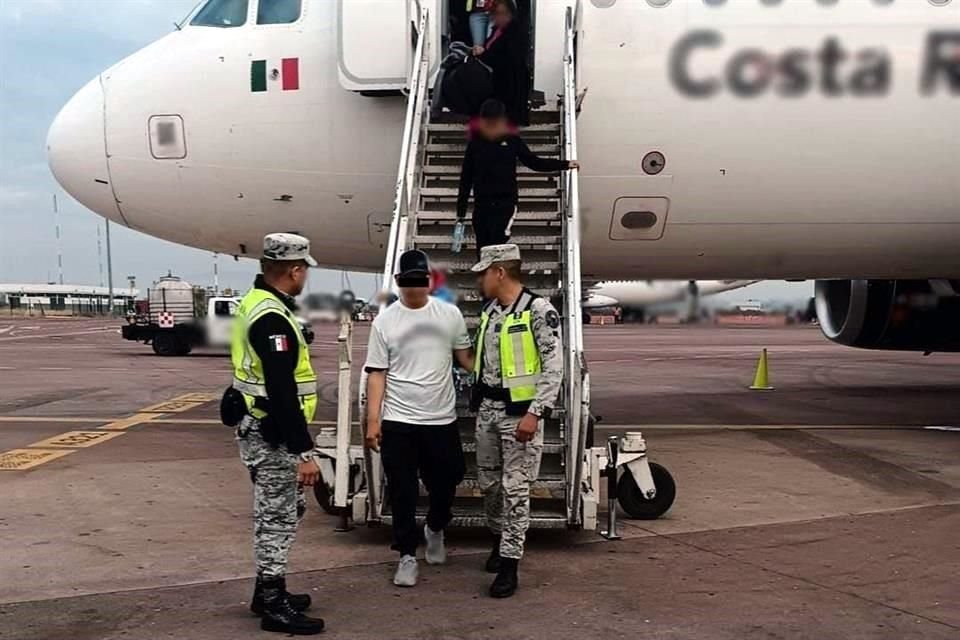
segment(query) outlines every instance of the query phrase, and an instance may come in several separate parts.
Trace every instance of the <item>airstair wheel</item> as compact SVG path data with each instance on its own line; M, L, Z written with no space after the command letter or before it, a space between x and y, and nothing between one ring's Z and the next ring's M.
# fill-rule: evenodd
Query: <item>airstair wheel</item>
M617 485L617 500L630 519L654 520L666 513L672 505L676 496L676 487L674 479L666 468L651 461L649 465L656 489L656 495L649 499L645 497L634 479L633 475L629 470L625 470L621 475Z

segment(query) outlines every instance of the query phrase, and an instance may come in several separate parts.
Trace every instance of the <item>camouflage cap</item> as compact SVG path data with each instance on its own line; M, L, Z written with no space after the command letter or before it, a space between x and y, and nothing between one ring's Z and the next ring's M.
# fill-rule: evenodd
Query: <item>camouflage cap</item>
M293 233L273 233L265 236L263 243L263 255L265 259L279 261L304 260L309 266L314 267L318 266L317 262L310 254L310 243L307 238Z
M481 272L486 270L493 264L501 262L514 261L519 261L521 258L519 247L515 244L488 245L481 250L480 261L471 268L473 272Z

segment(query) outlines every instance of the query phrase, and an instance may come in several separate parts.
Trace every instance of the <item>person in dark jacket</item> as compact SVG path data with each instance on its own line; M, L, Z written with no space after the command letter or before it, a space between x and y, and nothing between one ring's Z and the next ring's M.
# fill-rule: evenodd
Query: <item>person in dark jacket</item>
M254 484L254 546L257 574L251 610L260 617L262 630L312 636L324 630L324 620L303 614L312 603L309 594L291 594L286 589L286 573L289 553L294 541L300 518L306 506L303 490L319 481L320 472L313 440L307 425L314 417L317 404L316 375L312 368L307 339L296 317L295 297L301 293L307 280L308 268L318 264L310 255L310 244L307 238L291 233L275 233L264 237L262 272L237 307L230 356L234 373L231 393L241 395L245 414L236 426L236 436L241 457Z
M458 220L465 218L471 190L474 196L474 207L472 223L476 239L478 256L484 246L507 243L508 229L516 209L518 198L517 173L517 160L537 172L553 172L580 167L576 161L545 158L535 155L515 132L507 116L505 104L495 99L490 99L483 104L474 134L466 148L460 179L457 208Z
M484 46L474 46L473 53L492 69L494 90L493 97L506 104L508 117L518 126L525 126L529 124L529 109L530 75L527 59L529 50L529 28L526 20L520 18L514 0L497 0L491 13L494 29Z

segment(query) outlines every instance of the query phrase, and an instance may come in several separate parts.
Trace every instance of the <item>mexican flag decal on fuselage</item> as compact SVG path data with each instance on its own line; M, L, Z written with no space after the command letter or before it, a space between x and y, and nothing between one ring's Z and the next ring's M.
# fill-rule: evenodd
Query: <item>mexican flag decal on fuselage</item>
M268 60L255 60L251 62L251 92L267 92L271 83L280 80L280 86L283 91L294 91L299 90L299 58L283 58L279 68L272 66L268 69Z

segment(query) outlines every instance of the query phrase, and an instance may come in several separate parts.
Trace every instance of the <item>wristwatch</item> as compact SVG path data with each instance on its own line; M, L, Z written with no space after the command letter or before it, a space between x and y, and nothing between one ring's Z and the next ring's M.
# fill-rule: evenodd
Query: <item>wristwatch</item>
M316 459L318 453L313 449L298 454L300 462L304 463L312 461Z
M545 420L550 418L552 414L552 408L548 407L539 407L535 409L537 410L532 409L527 412L541 419Z

